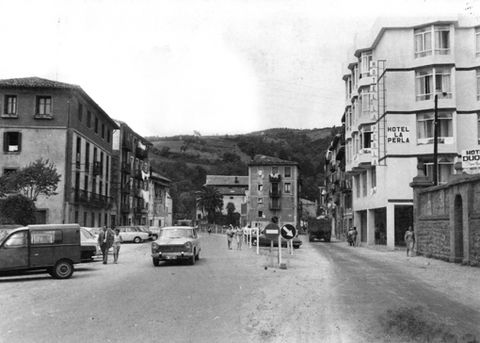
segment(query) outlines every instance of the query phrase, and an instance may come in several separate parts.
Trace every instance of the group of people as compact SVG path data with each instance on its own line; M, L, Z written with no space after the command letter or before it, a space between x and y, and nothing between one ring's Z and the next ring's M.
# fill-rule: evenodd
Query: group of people
M355 226L354 226L348 230L347 235L347 241L349 244L349 246L357 246L357 240L358 232Z
M122 241L120 234L120 230L118 229L107 228L106 226L103 226L102 230L99 234L98 239L98 243L102 252L103 258L103 264L108 264L108 253L109 249L113 247L114 264L118 263L119 252Z
M227 229L226 231L227 241L227 245L229 250L232 250L232 243L234 239L235 238L237 245L237 250L241 250L244 237L244 234L243 229L238 226L234 227L230 224Z

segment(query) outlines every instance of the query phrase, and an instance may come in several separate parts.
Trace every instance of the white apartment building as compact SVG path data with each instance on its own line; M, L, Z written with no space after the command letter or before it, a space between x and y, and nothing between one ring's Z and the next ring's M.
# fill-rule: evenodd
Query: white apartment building
M360 234L361 241L370 244L385 244L390 248L403 244L403 235L407 227L413 224L413 193L409 184L417 173L417 164L423 161L426 175L432 176L433 167L435 98L437 98L438 120L438 181L443 184L455 171L454 164L461 161L462 151L480 149L480 22L474 23L472 19L455 18L447 20L414 23L405 26L381 27L364 46L357 49L344 77L346 88L345 127L346 155L346 172L353 176L352 190L354 223Z

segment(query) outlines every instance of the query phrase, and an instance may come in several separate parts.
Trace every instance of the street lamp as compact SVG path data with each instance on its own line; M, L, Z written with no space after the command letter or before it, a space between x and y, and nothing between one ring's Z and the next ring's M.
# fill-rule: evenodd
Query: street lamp
M437 92L434 96L434 138L433 167L433 182L434 186L438 185L438 171L437 173L438 167L438 95ZM446 96L448 92L442 92L442 96Z

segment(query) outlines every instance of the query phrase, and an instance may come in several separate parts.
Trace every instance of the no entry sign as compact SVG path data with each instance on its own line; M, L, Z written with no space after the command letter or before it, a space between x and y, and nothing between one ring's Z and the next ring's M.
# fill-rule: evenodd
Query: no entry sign
M277 239L279 234L280 234L280 230L278 226L274 223L270 223L265 227L265 231L264 231L266 238L271 240L276 239Z

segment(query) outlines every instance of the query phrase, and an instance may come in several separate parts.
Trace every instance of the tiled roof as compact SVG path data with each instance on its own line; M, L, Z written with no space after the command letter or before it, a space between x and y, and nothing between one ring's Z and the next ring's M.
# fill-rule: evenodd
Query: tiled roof
M60 82L46 79L37 77L25 77L27 78L22 78L4 79L0 80L0 87L9 87L16 88L20 87L31 88L47 88L70 89L81 89L81 87L77 85Z
M206 185L213 185L211 186L219 185L228 186L226 185L237 186L243 186L248 185L248 176L242 176L220 175L207 175L206 178Z
M282 159L275 157L263 155L256 155L253 160L248 164L249 166L264 165L298 165L298 163L293 161L282 160Z

